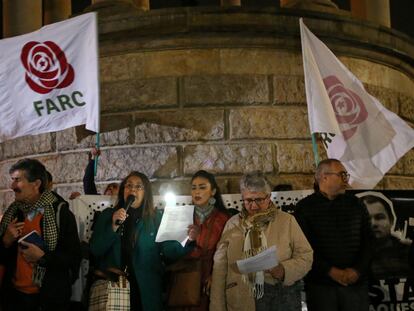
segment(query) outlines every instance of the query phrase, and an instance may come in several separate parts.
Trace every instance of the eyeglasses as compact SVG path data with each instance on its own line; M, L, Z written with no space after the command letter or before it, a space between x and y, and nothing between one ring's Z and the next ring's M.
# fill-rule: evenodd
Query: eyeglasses
M133 184L127 183L129 184L125 184L125 188L129 189L130 190L138 190L136 191L144 190L144 185L142 184Z
M342 172L327 172L324 174L329 175L335 175L343 179L344 180L349 180L350 176L350 174L349 173L345 171L340 171Z
M258 198L250 199L252 198L244 199L243 200L244 204L247 205L252 205L253 203L253 202L257 204L255 205L260 205L264 203L268 197L267 196L263 198Z

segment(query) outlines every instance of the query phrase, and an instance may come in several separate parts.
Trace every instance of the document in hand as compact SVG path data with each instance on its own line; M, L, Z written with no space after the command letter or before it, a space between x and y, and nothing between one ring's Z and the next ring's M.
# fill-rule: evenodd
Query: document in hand
M246 274L254 272L267 270L272 268L278 265L277 252L276 246L273 246L252 257L245 259L237 261L237 265L239 270L242 274Z
M34 244L40 248L40 249L45 250L46 246L46 245L43 239L36 230L34 230L19 239L18 242L19 244L23 241ZM27 246L20 245L20 247L25 248L27 248Z
M169 240L174 240L178 241L183 244L187 239L187 233L189 225L193 224L194 205L185 205L183 206L166 206L164 210L163 216L157 234L155 242L161 242Z

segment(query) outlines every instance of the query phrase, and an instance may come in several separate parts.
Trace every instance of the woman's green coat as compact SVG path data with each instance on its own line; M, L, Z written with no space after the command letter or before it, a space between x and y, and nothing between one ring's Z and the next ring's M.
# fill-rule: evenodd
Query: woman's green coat
M142 305L144 311L154 311L163 310L162 299L162 294L164 266L163 259L171 261L178 259L188 253L193 248L190 246L182 247L180 243L176 241L168 241L159 243L155 242L155 239L162 215L158 210L153 223L150 221L146 223L141 220L136 225L137 236L133 256L133 263L137 282L139 286ZM116 209L108 208L99 215L90 242L90 249L95 258L97 268L101 270L111 267L121 268L121 238L120 234L112 230L112 215Z

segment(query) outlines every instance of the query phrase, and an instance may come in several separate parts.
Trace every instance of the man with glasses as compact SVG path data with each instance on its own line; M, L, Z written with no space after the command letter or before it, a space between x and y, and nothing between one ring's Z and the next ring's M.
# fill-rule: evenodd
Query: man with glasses
M370 244L372 240L368 212L355 196L344 192L348 187L349 176L341 162L335 159L327 159L320 162L315 172L315 192L297 203L296 218L309 241L314 251L313 267L305 279L308 311L357 311L368 310L369 306L367 275L371 258Z

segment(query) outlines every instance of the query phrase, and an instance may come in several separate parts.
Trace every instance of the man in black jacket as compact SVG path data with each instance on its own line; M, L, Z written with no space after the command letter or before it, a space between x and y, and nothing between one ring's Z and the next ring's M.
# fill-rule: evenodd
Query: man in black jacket
M15 193L15 200L8 208L4 214L0 224L0 258L5 267L6 272L1 293L3 311L14 310L68 310L71 293L71 284L78 274L80 261L80 246L76 223L74 216L69 209L67 202L59 198L47 189L47 176L45 167L39 161L32 159L23 159L14 164L9 171L12 180L11 188ZM35 231L44 242L42 246L19 240L31 231Z
M297 203L296 216L299 223L314 251L314 259L312 268L305 279L305 286L307 297L308 311L357 311L368 310L369 305L367 276L371 257L370 243L372 236L370 229L369 217L366 209L355 196L344 192L348 187L349 175L340 161L332 158L319 162L315 176L315 192Z

